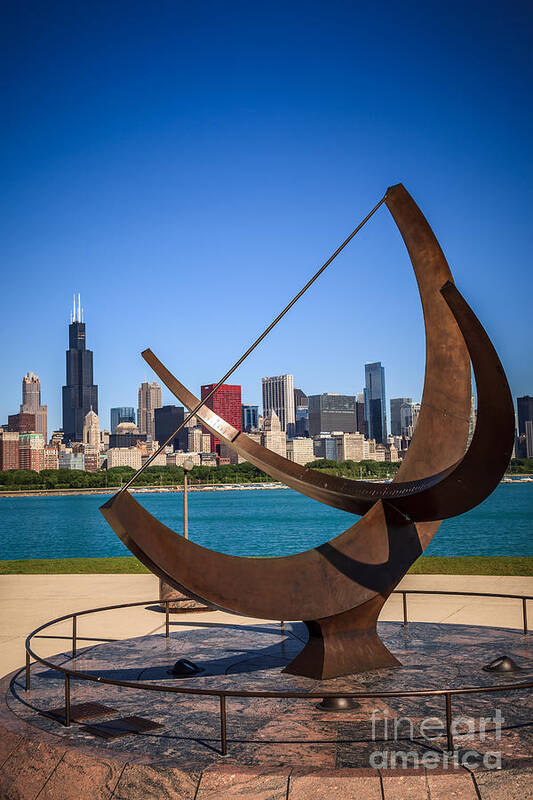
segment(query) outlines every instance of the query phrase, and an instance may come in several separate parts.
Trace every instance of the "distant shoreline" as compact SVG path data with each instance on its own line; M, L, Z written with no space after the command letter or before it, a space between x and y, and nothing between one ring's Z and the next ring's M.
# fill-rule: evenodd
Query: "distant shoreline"
M113 487L101 487L48 490L40 490L0 491L0 499L18 497L51 497L97 495L105 495L114 494L121 490L120 486ZM280 482L260 482L256 483L214 484L189 485L188 492L224 491L242 491L288 489L286 485ZM166 486L159 486L147 486L133 487L128 490L134 494L152 494L183 493L184 485ZM527 474L512 475L506 476L499 482L504 485L533 483L533 475ZM382 482L378 479L365 478L369 482Z

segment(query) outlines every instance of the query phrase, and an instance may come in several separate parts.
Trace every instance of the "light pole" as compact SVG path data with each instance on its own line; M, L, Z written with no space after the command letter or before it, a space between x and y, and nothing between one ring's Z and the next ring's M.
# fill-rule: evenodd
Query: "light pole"
M189 608L209 610L210 609L197 602L190 599L188 596L177 590L161 578L159 580L159 596L161 604L170 612L182 612L185 608ZM181 466L184 472L183 512L184 516L183 531L184 538L188 540L188 474L195 466L192 458L186 458Z
M183 462L182 467L184 471L184 503L183 507L184 521L184 538L188 539L188 472L192 470L194 466L192 459L188 458Z

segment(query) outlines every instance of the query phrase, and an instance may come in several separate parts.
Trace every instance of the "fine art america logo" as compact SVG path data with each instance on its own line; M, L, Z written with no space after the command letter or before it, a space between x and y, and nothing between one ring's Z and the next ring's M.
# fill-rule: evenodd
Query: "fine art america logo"
M414 721L408 717L389 717L386 712L377 710L372 711L372 741L383 746L372 751L369 758L369 765L376 769L404 769L408 767L424 767L428 769L446 767L475 769L482 766L486 769L501 769L501 750L491 750L481 753L474 749L468 749L468 745L474 741L483 743L488 739L497 741L501 739L502 726L505 721L499 709L496 709L493 716L476 718L463 716L455 717L450 725L455 747L453 752L437 747L435 740L446 738L446 724L440 718L433 716ZM409 743L419 748L401 749L403 744Z

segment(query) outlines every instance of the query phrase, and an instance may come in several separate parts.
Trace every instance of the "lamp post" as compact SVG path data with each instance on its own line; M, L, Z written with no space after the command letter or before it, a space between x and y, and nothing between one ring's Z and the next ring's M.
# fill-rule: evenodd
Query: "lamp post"
M160 602L168 606L170 612L179 612L185 609L184 600L187 600L187 607L197 610L201 610L202 606L195 601L191 600L185 595L160 578L159 581L159 592ZM185 539L188 539L188 474L195 466L192 459L189 457L184 460L182 466L184 473L183 510L183 534Z
M183 461L182 467L184 471L184 495L183 499L184 501L183 506L184 522L183 526L184 534L184 538L188 539L188 473L193 469L194 465L192 459L188 458Z

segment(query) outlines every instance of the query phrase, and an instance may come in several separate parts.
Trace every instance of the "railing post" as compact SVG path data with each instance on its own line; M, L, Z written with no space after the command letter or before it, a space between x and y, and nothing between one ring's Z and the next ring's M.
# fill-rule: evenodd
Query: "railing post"
M165 603L165 636L168 640L169 636L169 603L168 599Z
M446 704L446 724L447 744L447 748L449 752L453 752L454 748L453 736L451 727L452 723L451 698L451 694L447 692L445 696Z
M77 616L73 614L72 622L73 620L72 635L72 658L76 658L77 646Z
M25 681L25 689L26 691L30 690L30 656L28 651L26 651L26 658Z
M71 724L70 715L70 676L67 674L65 674L65 726L69 728Z
M407 607L407 599L406 592L402 592L403 610L403 625L405 628L408 624Z
M220 714L221 736L221 752L222 756L227 755L227 744L226 721L226 711L225 696L220 694Z
M528 634L527 608L527 598L523 597L525 598L522 598L522 604L523 624L523 628L524 636Z

